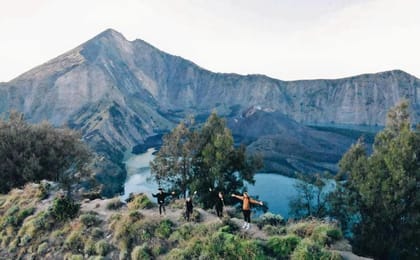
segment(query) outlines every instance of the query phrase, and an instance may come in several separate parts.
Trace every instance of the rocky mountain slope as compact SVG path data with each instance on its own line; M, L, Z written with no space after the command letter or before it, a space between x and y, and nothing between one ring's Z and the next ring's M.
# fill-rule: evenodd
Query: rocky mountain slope
M165 53L141 40L129 41L116 31L109 29L72 50L29 71L9 82L0 84L0 113L15 109L23 112L30 121L37 122L47 120L56 125L65 124L82 131L85 138L96 151L104 154L106 158L114 162L121 162L123 152L139 144L144 144L149 137L168 131L180 120L191 114L202 120L215 108L220 115L247 127L236 127L235 132L237 136L248 141L249 146L263 151L267 164L266 170L288 173L298 170L313 171L333 168L338 159L356 138L318 129L308 128L307 125L340 125L345 124L374 126L383 124L387 110L404 97L410 101L414 122L420 122L420 80L402 71L391 71L334 80L281 81L261 75L241 75L210 72L185 59ZM115 182L125 178L123 174L114 169ZM105 181L112 173L105 173L102 177ZM276 127L269 132L271 120Z

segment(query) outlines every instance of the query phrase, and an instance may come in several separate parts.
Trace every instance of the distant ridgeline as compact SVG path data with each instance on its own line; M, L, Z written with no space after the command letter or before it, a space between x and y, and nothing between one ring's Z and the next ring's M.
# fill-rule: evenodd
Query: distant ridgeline
M0 113L15 109L23 113L32 123L47 120L56 126L67 125L82 132L84 138L94 150L104 156L98 180L104 184L108 195L120 191L126 175L122 161L124 152L133 150L138 153L144 151L150 146L159 145L159 138L162 133L168 132L181 120L192 115L201 123L214 110L227 121L237 142L246 143L250 152L258 151L263 154L265 165L264 171L292 175L297 171L310 173L324 171L336 172L337 162L348 148L363 134L368 142L372 142L372 132L352 127L347 128L342 125L383 126L387 110L402 99L409 99L413 123L420 122L420 79L398 70L331 80L315 80L283 81L260 75L246 75L214 73L180 57L168 54L141 40L128 41L119 32L109 29L77 47L33 69L6 83L0 83Z

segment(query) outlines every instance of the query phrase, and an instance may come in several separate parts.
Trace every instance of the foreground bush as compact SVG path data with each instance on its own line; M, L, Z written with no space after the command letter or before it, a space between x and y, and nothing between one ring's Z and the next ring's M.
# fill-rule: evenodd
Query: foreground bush
M342 260L341 256L336 253L333 253L324 249L318 244L314 242L309 239L304 239L298 245L292 254L290 259L293 260L313 260L317 259L334 260Z
M152 208L154 204L153 204L147 196L146 194L142 193L134 195L130 198L130 199L127 205L129 210L135 210Z
M57 197L59 198L55 198L52 206L50 209L51 212L53 217L59 221L61 221L74 218L78 213L80 208L80 204L77 203L73 200L67 197Z
M272 255L278 259L284 259L288 258L295 249L302 239L301 238L297 236L292 234L293 235L279 236L274 236L269 239L266 246L267 246L268 252L271 256Z

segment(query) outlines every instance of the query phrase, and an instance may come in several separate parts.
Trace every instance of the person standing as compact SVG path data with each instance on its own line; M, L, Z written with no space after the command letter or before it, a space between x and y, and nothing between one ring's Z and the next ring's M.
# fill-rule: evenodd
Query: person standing
M223 194L222 192L218 192L218 193L215 204L216 213L219 218L222 218L223 216L223 211L224 203Z
M247 192L244 192L242 196L234 194L231 195L231 196L236 198L242 200L242 207L244 219L244 223L242 227L242 228L249 229L250 227L251 217L250 219L251 211L251 204L256 204L263 205L263 203L264 202L255 200L250 197L249 196Z
M157 202L159 205L159 212L161 216L162 214L162 209L164 214L166 213L165 208L165 198L168 196L176 194L174 193L176 192L168 193L164 192L162 188L158 188L159 192L156 194L152 194L152 196L157 198Z
M187 197L186 202L186 209L185 216L187 221L190 221L190 216L192 215L193 211L193 205L191 197Z

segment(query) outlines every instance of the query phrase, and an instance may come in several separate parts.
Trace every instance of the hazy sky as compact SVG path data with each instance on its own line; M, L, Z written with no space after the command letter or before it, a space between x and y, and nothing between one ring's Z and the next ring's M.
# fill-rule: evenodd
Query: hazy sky
M107 28L112 28L122 33L129 40L140 38L167 52L184 57L205 68L217 72L233 72L243 74L263 74L285 80L321 78L335 78L394 69L401 69L420 78L420 0L191 0L7 0L0 0L0 81L8 81L22 73L55 57L81 44Z

